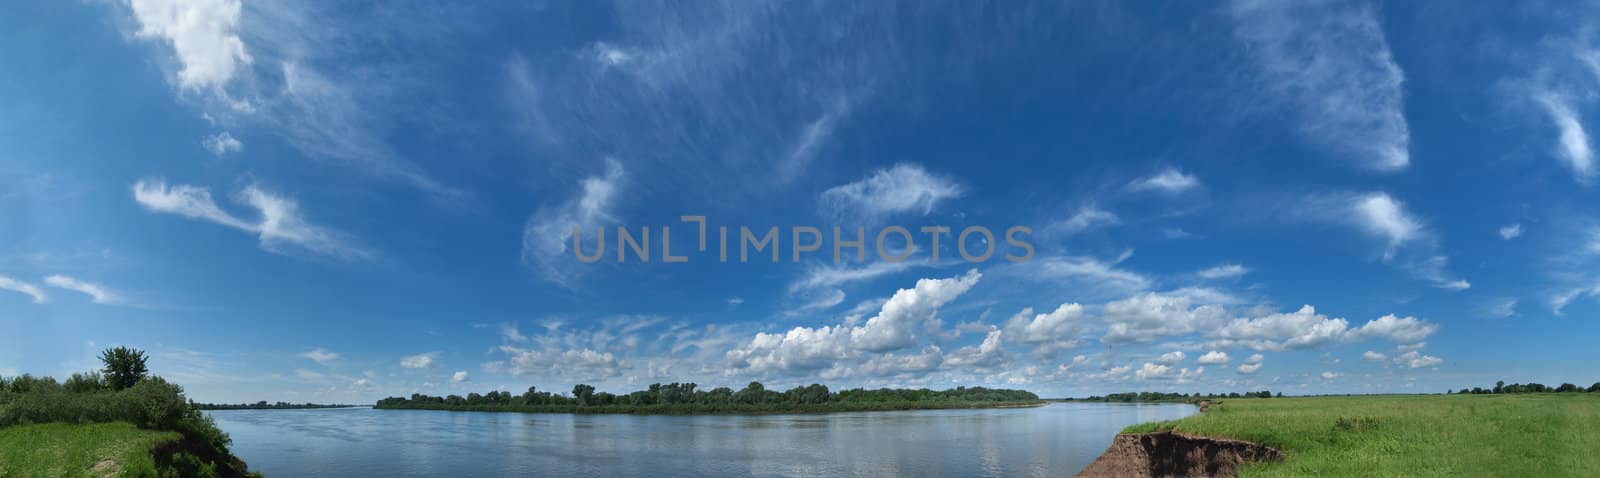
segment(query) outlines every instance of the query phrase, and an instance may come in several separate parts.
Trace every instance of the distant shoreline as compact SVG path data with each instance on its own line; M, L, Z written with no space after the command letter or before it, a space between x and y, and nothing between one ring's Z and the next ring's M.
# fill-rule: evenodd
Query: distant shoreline
M231 410L295 410L367 407L369 405L343 404L289 404L285 403L267 404L260 403L254 404L229 404L195 403L196 408L206 411Z
M853 412L967 409L1003 409L1040 407L1050 404L1045 400L1030 401L970 402L876 402L809 404L781 404L777 408L767 404L735 404L713 405L677 404L669 405L615 405L593 406L560 405L544 406L525 406L467 405L457 406L429 403L396 406L380 404L372 408L379 410L421 410L475 412L577 414L677 415L764 415L787 414L819 414Z

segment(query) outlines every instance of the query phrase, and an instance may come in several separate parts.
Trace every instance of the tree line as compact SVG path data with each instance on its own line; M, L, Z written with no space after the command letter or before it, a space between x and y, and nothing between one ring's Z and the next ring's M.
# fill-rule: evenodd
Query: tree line
M259 401L254 403L227 404L223 403L195 403L195 406L201 410L262 410L285 409L314 409L337 408L352 408L360 405L344 404L288 403L280 401L272 403L265 401Z
M1481 387L1465 388L1458 390L1447 390L1446 394L1511 394L1534 393L1600 393L1600 382L1595 383L1586 388L1570 383L1564 383L1555 387L1550 387L1546 385L1537 383L1518 384L1518 383L1507 384L1503 381L1497 381L1493 388L1486 389Z
M60 383L54 377L38 377L27 374L10 378L0 377L0 427L47 423L89 423L128 422L140 428L177 432L181 437L177 451L154 454L154 469L125 470L126 474L134 476L224 476L252 476L244 462L233 456L228 449L232 439L183 395L183 387L149 374L144 352L134 349L118 347L106 350L99 356L104 366L102 370L73 374Z
M1239 392L1202 394L1198 392L1192 394L1157 392L1135 392L1113 393L1102 396L1093 396L1083 399L1073 399L1077 401L1108 402L1189 402L1204 399L1237 398L1270 398L1283 396L1281 392L1274 395L1271 391L1263 390L1261 391L1239 393Z
M1039 402L1038 396L1028 391L977 387L959 387L945 390L880 388L876 389L853 388L834 392L823 384L798 386L782 391L768 389L759 382L751 382L739 391L724 386L704 390L695 383L655 383L644 389L622 394L598 391L589 384L576 384L569 395L530 387L523 393L515 395L508 391L492 391L482 394L435 396L414 393L409 397L390 397L377 401L376 409L431 409L497 411L622 413L694 413L792 411L831 411L918 408L955 408L970 406Z

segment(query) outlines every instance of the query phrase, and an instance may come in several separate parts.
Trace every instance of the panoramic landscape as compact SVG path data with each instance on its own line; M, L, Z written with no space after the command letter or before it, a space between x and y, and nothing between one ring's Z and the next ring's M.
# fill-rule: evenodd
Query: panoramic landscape
M1163 5L1104 1L485 1L17 0L0 18L0 477L459 476L1596 476L1600 461L1600 370L1591 353L1600 328L1600 186L1592 137L1600 114L1600 4L1231 0Z

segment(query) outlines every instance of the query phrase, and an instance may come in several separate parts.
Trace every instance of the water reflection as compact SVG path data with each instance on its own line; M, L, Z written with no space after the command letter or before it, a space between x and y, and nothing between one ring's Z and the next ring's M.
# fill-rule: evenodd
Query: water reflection
M708 416L540 415L356 409L236 411L209 412L234 439L234 451L268 476L463 476L526 475L601 476L1055 476L1075 474L1095 458L1121 428L1136 423L1179 418L1196 412L1192 405L1066 404L1021 409L872 412L814 415Z

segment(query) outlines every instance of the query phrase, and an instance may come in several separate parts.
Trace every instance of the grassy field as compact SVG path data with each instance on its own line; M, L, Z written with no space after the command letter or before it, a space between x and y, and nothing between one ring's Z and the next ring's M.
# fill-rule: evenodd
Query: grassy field
M1171 429L1188 434L1235 438L1266 444L1283 450L1289 458L1277 463L1248 465L1241 476L1593 476L1600 467L1600 394L1572 393L1507 395L1407 395L1252 399L1223 399L1211 406L1208 413L1174 421L1144 424L1128 428L1125 432L1136 433Z
M123 470L146 470L153 475L155 467L148 449L159 443L179 439L178 433L138 429L127 423L72 424L53 423L47 424L0 427L0 477L83 477L124 476Z

